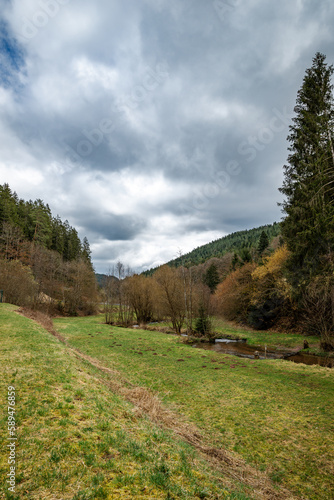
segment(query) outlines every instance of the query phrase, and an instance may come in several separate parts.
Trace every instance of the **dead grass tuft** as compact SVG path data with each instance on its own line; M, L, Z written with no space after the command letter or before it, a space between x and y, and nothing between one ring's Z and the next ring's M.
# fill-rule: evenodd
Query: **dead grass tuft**
M39 311L37 311L24 307L23 307L15 311L18 313L41 324L44 328L48 330L53 329L53 323L51 317L46 314Z

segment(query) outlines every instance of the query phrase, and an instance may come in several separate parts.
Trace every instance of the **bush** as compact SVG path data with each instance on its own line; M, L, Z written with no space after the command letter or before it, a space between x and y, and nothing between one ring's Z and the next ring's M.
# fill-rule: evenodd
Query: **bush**
M258 330L264 330L269 328L274 325L276 321L281 314L282 308L284 302L282 298L274 296L254 305L250 305L250 311L248 317L248 321L249 325Z
M218 285L214 298L214 303L216 312L229 320L235 320L243 322L247 322L250 308L252 293L252 273L256 266L252 263L248 263L229 274L225 280Z
M206 336L210 334L212 330L212 323L210 318L208 315L207 311L203 305L201 305L199 309L199 315L196 321L195 326L195 332L201 335Z
M37 296L38 286L34 279L30 268L24 265L19 260L14 260L10 261L6 260L0 260L0 289L4 291L4 295L3 300L6 302L22 306L32 305L34 303Z

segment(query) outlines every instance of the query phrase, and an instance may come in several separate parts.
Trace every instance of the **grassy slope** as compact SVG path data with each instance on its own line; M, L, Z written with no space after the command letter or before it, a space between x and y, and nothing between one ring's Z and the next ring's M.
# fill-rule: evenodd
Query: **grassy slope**
M15 307L0 303L1 381L1 397L0 432L2 451L7 443L6 397L8 384L15 386L18 432L17 461L17 485L16 496L8 495L5 485L5 477L8 472L7 453L2 453L0 458L1 482L0 497L11 499L60 499L86 500L98 498L137 499L198 498L245 499L249 497L239 492L242 488L235 484L235 493L229 493L216 473L199 457L192 447L178 439L170 432L162 430L143 417L134 412L133 406L107 388L101 380L99 371L76 357L74 353L34 322L15 313ZM99 325L97 318L67 321L75 333L85 324L87 335L82 337L86 345L88 332L103 329L107 339L110 328ZM102 343L97 352L102 356L104 347ZM64 326L67 320L57 324Z
M113 367L125 374L131 382L153 388L167 404L173 405L199 427L213 444L222 446L240 455L260 470L265 470L275 483L284 485L301 498L316 500L334 498L333 464L334 460L334 371L326 368L304 366L281 360L270 360L264 361L244 360L212 352L197 350L183 344L175 337L155 332L114 328L102 324L103 317L58 319L55 323L58 330L74 345L90 355L100 359L105 366Z

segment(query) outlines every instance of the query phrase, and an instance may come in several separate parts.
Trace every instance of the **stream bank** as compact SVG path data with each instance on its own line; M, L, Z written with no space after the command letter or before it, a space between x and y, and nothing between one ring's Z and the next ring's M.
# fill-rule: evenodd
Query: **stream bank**
M225 338L217 339L213 342L191 342L192 347L207 350L214 351L218 353L234 355L239 357L264 360L262 359L285 359L296 363L300 363L308 365L317 365L332 368L334 367L334 358L329 356L324 357L306 353L299 350L288 350L285 348L272 350L262 346L249 346L247 343L247 339L235 340Z

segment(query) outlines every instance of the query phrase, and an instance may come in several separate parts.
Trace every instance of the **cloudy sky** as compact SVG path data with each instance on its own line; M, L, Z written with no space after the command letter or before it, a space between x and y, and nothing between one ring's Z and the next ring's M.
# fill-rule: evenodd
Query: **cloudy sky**
M328 63L334 63L334 3L330 0L283 0L279 2L263 0L26 0L0 0L0 184L6 182L24 199L44 199L54 213L77 228L81 237L87 236L91 245L93 261L97 272L104 272L119 259L139 271L173 259L179 250L186 251L229 233L281 220L279 187L282 183L282 169L287 157L287 136L298 89L316 51L326 53Z

